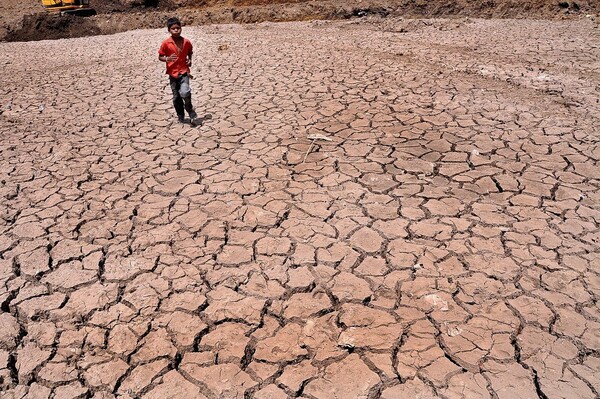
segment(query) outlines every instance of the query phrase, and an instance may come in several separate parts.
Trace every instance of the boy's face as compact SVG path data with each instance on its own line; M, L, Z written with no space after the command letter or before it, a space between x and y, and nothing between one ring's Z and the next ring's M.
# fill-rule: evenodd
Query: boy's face
M181 33L182 27L181 29L181 25L175 24L168 29L168 30L170 34L174 37L179 37Z

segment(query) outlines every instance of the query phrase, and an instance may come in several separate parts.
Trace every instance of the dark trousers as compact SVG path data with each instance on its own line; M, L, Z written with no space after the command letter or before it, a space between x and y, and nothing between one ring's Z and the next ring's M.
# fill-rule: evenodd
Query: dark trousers
M192 105L191 91L189 75L185 74L186 75L180 75L176 78L170 76L170 85L173 95L173 104L179 119L183 119L185 115L184 109L188 113L191 119L198 117Z

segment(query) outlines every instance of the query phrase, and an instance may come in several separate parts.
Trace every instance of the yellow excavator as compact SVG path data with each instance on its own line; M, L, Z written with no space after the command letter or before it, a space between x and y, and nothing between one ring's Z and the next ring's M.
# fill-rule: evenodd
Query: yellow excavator
M49 13L70 14L75 15L86 16L95 15L96 11L91 7L88 0L42 0L42 5Z

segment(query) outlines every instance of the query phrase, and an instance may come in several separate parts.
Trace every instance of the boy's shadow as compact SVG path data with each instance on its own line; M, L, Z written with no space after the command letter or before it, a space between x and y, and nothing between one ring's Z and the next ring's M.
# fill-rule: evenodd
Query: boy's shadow
M206 120L208 120L212 119L212 114L205 114L204 116L196 118L200 121L196 123L192 123L191 119L189 118L185 118L182 123L185 124L187 124L198 127L203 125Z

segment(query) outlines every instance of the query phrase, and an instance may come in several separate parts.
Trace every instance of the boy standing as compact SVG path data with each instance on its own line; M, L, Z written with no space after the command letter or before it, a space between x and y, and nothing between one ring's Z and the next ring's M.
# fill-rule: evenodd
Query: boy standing
M166 63L166 72L169 76L170 84L173 95L173 104L177 114L180 123L184 123L185 119L185 110L189 114L191 124L195 126L202 124L193 107L191 98L190 75L190 68L192 61L193 48L191 43L188 39L181 37L181 22L176 18L170 18L167 22L168 32L172 35L162 43L159 50L159 60Z

